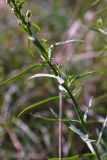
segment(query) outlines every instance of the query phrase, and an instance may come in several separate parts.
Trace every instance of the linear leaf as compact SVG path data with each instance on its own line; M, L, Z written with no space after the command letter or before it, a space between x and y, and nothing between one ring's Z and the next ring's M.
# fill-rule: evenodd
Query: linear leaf
M61 77L53 75L54 74L50 74L40 73L38 74L36 74L28 78L28 80L35 78L43 77L47 77L54 78L58 80L59 84L63 84L64 82L64 81Z
M91 158L95 158L97 156L95 154L87 153L85 154L78 155L71 157L65 158L61 158L61 160L77 160L77 158L81 158L86 157ZM59 160L59 158L50 158L47 160Z
M95 140L90 139L88 134L86 135L82 132L80 131L82 130L80 130L73 125L71 124L69 128L78 135L79 135L80 138L85 142L92 153L95 154L95 151L91 142L94 142Z
M40 31L40 27L36 24L33 22L31 24L36 30Z
M51 45L48 49L49 58L51 58L51 53L52 49L58 46L63 45L70 43L79 42L79 43L83 43L84 41L83 40L73 39L71 40L61 41Z
M54 101L60 98L58 97L60 96L53 96L55 97L51 97L36 103L29 106L22 110L18 116L20 116L25 112L31 109L39 106L50 101ZM66 96L61 97L64 98L66 98Z
M75 78L78 79L94 74L100 74L100 72L96 71L91 71L81 74L80 75Z
M103 74L103 70L102 72L100 71L91 71L84 73L73 77L71 80L70 85L76 81L76 80L86 77L90 75L97 74Z
M6 84L21 78L23 77L32 70L37 67L40 67L44 65L42 64L35 64L33 65L32 65L26 69L22 71L14 76L9 78L10 79L5 80L0 83L0 86L4 84Z
M68 43L79 42L81 43L82 42L83 44L84 40L72 39L74 40L70 40L62 41L58 42L50 46L50 48L56 47L56 46L68 44Z
M41 119L52 122L58 122L59 120L59 118L53 118L47 117L49 118L39 115L32 115L34 116ZM79 123L81 122L77 120L63 119L62 118L62 122L74 122Z
M90 29L96 32L100 33L104 35L107 35L107 31L103 30L104 29L98 28L90 27Z
M106 117L101 130L99 135L97 143L97 147L99 147L102 136L102 135L107 123L107 115Z
M89 104L86 111L85 112L83 118L84 122L86 123L89 111L92 106L92 99L93 101L92 97L89 102Z
M107 69L105 68L102 69L98 71L91 71L84 73L81 74L73 77L71 80L70 85L76 81L74 80L76 80L86 77L90 75L99 74L103 74L107 73Z
M28 48L29 52L32 57L35 57L30 45L30 41L31 42L29 38L28 39Z

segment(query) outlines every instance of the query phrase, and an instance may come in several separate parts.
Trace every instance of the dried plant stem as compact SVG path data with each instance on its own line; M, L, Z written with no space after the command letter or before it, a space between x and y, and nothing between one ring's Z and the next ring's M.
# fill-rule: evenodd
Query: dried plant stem
M60 90L59 95L59 129L58 142L58 156L59 160L61 160L62 156L62 129L63 125L62 120L63 116L62 115L62 93Z

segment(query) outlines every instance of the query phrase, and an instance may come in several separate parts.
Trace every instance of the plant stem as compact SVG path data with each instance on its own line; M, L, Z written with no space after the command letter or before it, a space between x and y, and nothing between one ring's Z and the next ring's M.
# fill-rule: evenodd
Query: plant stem
M59 160L61 160L62 156L62 130L63 126L62 119L62 93L60 90L59 95L59 129L58 142L59 140L58 147L58 153L59 155L58 156Z

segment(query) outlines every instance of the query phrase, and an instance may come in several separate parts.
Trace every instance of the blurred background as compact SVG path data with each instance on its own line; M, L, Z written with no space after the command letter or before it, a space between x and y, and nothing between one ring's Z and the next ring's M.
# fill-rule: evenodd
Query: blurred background
M61 64L65 72L70 74L77 75L88 71L106 69L107 67L107 37L106 33L107 23L106 17L107 13L107 0L100 1L97 3L93 4L93 0L88 1L80 0L34 0L29 1L27 0L25 4L25 12L29 7L32 11L32 21L39 25L41 29L40 31L35 33L41 39L47 40L47 44L50 45L60 41L72 39L79 39L84 40L84 43L74 43L60 46L55 49L52 54L54 64ZM0 87L0 159L3 160L46 160L50 157L57 157L58 153L58 123L46 121L36 115L40 115L44 117L52 117L51 108L58 114L58 101L50 102L36 108L25 113L22 117L18 118L19 111L32 104L40 101L46 98L58 95L58 88L56 83L54 80L46 78L40 79L35 79L26 83L25 80L32 75L38 73L50 73L46 66L45 68L37 68L21 79L6 85ZM29 54L27 44L27 36L18 25L16 18L11 11L11 10L4 0L0 0L0 81L2 81L14 75L15 75L29 66L36 63L41 62L41 60L37 50L32 45L32 49L37 58L33 59ZM95 75L89 76L78 81L71 87L71 91L80 88L80 89L76 97L83 111L86 111L89 104L90 99L93 98L93 104L89 114L89 119L96 122L88 125L93 137L97 139L98 134L101 129L102 125L107 114L107 74L99 75ZM72 132L65 126L63 126L63 157L72 156L81 153L85 153L89 152L87 146ZM63 116L70 119L75 118L75 114L72 108L72 102L63 100L63 105L64 111ZM101 154L106 157L107 151L107 129L105 128L101 143ZM105 32L100 32L97 30L99 27L103 28Z

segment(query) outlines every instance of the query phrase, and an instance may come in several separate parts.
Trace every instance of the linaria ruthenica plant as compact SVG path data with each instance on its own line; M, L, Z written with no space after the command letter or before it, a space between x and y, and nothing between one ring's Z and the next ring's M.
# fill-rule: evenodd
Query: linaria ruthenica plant
M75 93L71 91L71 86L78 80L87 76L95 74L101 74L105 73L105 70L97 71L92 71L81 74L77 76L74 76L67 73L64 73L62 69L64 67L59 64L54 64L52 54L54 49L58 46L64 45L70 43L85 43L84 40L76 39L69 40L58 42L49 46L47 44L45 40L41 40L38 36L33 33L34 28L36 31L40 30L39 26L33 22L31 20L32 12L29 8L25 14L24 14L22 8L23 10L24 1L20 0L6 0L6 3L10 6L12 11L16 17L19 25L27 35L28 37L28 47L30 55L35 59L36 57L31 48L31 43L35 44L34 45L38 50L40 55L41 61L41 63L32 65L30 67L16 75L15 76L3 81L1 84L2 85L9 83L18 79L22 77L37 67L47 67L49 71L49 73L41 73L35 74L31 76L27 79L25 84L32 79L48 77L48 78L52 78L57 82L57 86L59 91L59 95L54 97L51 97L37 103L30 105L20 112L19 117L21 117L25 112L42 104L46 103L50 101L59 100L59 118L52 110L52 113L54 117L53 119L49 118L41 117L43 120L52 121L58 121L59 123L59 157L57 158L50 158L50 160L64 159L66 160L73 159L78 159L83 157L87 158L91 158L101 160L100 156L99 147L98 147L100 142L103 130L104 129L106 124L107 119L105 121L100 134L99 135L98 142L95 140L91 138L91 134L89 131L87 120L87 116L89 109L91 106L92 100L90 100L90 102L88 110L83 114L82 110L75 97L76 94L78 90ZM81 155L77 155L69 158L62 158L61 151L62 147L61 141L62 123L64 123L70 130L78 135L88 147L90 151L90 153L83 154ZM62 114L62 100L65 99L69 99L72 101L73 107L74 110L77 118L76 120L70 119L71 120L65 119L63 119ZM106 34L106 32L100 28L101 24L101 20L99 20L97 24L98 24L97 28L92 28L92 29L102 33L102 34ZM94 5L98 2L96 0L96 3L92 5ZM73 125L76 124L77 122L77 125Z

